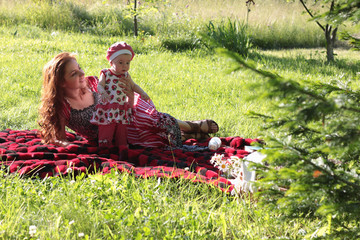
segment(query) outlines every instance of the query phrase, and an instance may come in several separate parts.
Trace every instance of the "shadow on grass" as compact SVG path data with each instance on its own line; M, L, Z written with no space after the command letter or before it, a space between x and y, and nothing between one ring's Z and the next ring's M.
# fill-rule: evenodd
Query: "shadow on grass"
M300 71L304 74L319 74L327 76L335 76L340 74L338 73L346 73L346 77L351 78L355 78L356 74L360 71L360 61L353 61L346 59L336 59L336 56L334 62L327 62L324 55L324 59L320 59L316 55L314 59L311 55L308 59L306 56L300 54L295 57L280 57L255 53L250 53L249 58L256 62L259 62L266 65L271 68L284 69L295 72Z

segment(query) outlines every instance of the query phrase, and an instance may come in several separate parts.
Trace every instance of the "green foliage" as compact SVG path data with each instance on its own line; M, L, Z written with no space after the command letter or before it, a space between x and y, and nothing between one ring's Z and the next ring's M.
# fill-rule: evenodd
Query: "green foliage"
M44 29L57 30L64 30L78 32L90 32L95 34L118 35L124 35L132 32L132 20L125 18L126 14L123 9L110 6L97 4L98 6L91 10L86 8L83 4L70 1L61 1L57 2L49 1L39 1L37 2L26 2L23 4L14 4L0 10L0 24L6 25L19 24L24 23L40 27Z
M171 12L172 10L167 9L166 4L164 8L158 7L160 15L156 20L156 29L155 31L157 36L161 42L161 46L167 49L175 52L180 51L192 50L202 48L201 39L198 37L203 30L202 22L192 16L191 13L186 12L186 9L181 11L177 11L177 8L173 10L177 12Z
M356 0L348 0L346 1L342 1L337 5L333 11L329 11L324 14L317 17L318 18L322 18L333 24L339 25L341 24L345 24L349 22L355 25L359 23L360 19L360 2ZM354 50L360 50L360 38L355 36L355 31L352 34L347 31L340 32L340 39L348 41L351 46L352 46Z
M300 48L306 48L325 47L326 43L325 37L321 32L315 31L311 28L303 26L298 25L294 25L287 23L276 23L269 24L265 26L263 25L253 26L249 27L249 33L250 39L254 47L262 49L277 49Z
M323 14L317 17L322 18L320 17L325 18L333 23L338 25L349 21L351 22L358 23L360 20L360 2L356 0L346 0L344 1L340 1L336 4L334 9Z
M243 56L247 56L251 47L251 44L247 29L247 24L234 20L228 19L227 21L223 21L219 23L216 27L213 22L209 22L207 26L207 36L210 40L209 42L205 37L205 43L211 48L211 44L215 44L215 46L219 46L230 50L238 53Z
M290 222L284 228L280 227L262 228L269 221L276 219L274 215L255 210L247 198L241 199L224 195L219 189L206 185L183 180L150 178L146 179L137 178L126 173L113 172L106 175L97 174L91 175L87 178L83 175L77 176L58 177L43 179L23 179L17 176L0 177L0 200L2 204L0 211L1 222L0 227L0 239L155 239L236 239L259 238L264 235L272 237L281 236L288 236L295 239L297 234L307 222ZM0 171L1 176L6 172Z
M353 36L347 32L343 32L339 34L341 39L348 41L349 43L353 48L353 50L360 51L360 38L357 38Z
M358 105L360 98L360 90L352 89L347 82L336 80L327 83L296 80L284 78L275 73L258 68L254 62L244 60L233 52L223 52L238 63L239 67L249 69L263 76L265 80L250 84L251 89L256 89L258 96L273 103L273 109L269 109L266 114L253 114L264 119L263 131L268 149L263 151L267 154L266 165L259 165L260 173L259 188L260 202L263 206L282 213L284 217L291 218L307 217L315 219L320 218L321 223L314 231L313 236L335 239L355 239L360 237L360 226L359 221L360 207L360 130L357 124L360 120L360 109Z
M325 0L319 1L315 0L311 1L314 3L310 8L307 0L300 0L301 3L306 11L314 22L321 28L325 35L326 42L327 58L328 61L333 61L334 59L333 49L335 45L335 41L337 40L337 33L340 26L350 22L350 23L355 24L360 21L360 2L356 0ZM345 30L341 35L340 33L340 39L344 40L348 40L348 43L354 47L352 48L356 50L360 47L359 43L360 41L358 37L349 34L349 30ZM321 6L319 9L319 5Z
M116 36L131 35L133 32L133 24L132 19L126 18L126 14L122 8L113 8L110 6L103 6L99 9L97 9L90 12L91 16L91 21L87 22L90 24L79 29L82 32L87 32L93 34ZM67 29L62 29L65 30Z
M263 49L313 47L323 47L325 42L324 36L319 33L316 25L307 22L305 17L301 15L302 9L295 5L281 1L264 0L253 5L250 16L242 14L247 11L245 3L240 5L235 0L225 1L215 0L208 4L204 4L199 1L193 1L189 3L185 1L143 1L138 5L136 13L133 11L133 4L127 4L127 1L117 1L113 0L101 1L90 0L84 1L65 0L59 1L18 0L0 2L0 25L7 26L15 26L25 24L37 26L50 31L58 30L95 34L105 36L134 36L134 15L136 14L138 23L138 32L140 36L155 36L169 49L191 49L200 47L198 40L200 34L209 33L210 22L214 24L214 31L224 31L229 36L222 36L230 39L232 35L237 42L241 43L241 34L243 22L248 22L247 34L253 46ZM233 19L228 21L223 19Z

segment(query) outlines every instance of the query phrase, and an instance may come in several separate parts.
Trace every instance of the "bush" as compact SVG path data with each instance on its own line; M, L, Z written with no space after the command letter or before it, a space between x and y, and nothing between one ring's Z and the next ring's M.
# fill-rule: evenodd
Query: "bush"
M70 2L61 2L57 3L39 2L40 3L32 4L30 3L27 10L24 15L24 22L33 25L43 28L62 30L66 30L77 31L83 26L88 25L91 21L91 17L86 11L86 10L77 5Z
M250 39L247 33L247 25L238 21L232 21L229 18L228 21L222 21L219 25L215 27L214 23L210 21L207 27L207 35L210 40L205 40L206 44L210 47L212 41L216 45L237 53L243 56L247 56L251 46Z
M0 8L0 24L7 25L25 23L31 25L37 26L44 29L69 31L78 32L89 32L94 34L109 35L129 35L133 33L133 24L131 19L123 17L125 16L124 9L118 8L111 6L111 7L101 4L92 10L87 8L88 6L80 3L76 3L69 1L36 1L32 2L27 2L21 5L20 4L10 5L6 9Z

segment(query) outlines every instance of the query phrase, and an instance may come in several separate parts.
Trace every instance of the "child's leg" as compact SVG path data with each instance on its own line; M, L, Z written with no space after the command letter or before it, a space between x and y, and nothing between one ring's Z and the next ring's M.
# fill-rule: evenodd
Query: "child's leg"
M102 147L110 147L112 144L112 142L116 126L115 124L109 124L107 125L99 125L98 129L99 133L98 134L98 138L99 146Z
M128 156L127 155L128 150L127 133L127 126L128 125L119 123L120 124L117 124L115 135L115 143L117 147L118 145L119 151L119 160L127 160Z
M127 146L128 145L127 140L127 126L126 124L118 123L116 127L115 138L115 144L118 146L123 145Z

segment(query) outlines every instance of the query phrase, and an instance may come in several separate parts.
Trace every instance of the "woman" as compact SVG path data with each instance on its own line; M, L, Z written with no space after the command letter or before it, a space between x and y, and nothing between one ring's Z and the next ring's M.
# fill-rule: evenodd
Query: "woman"
M40 132L44 142L56 144L62 146L66 146L70 144L66 139L65 126L73 130L78 134L90 140L96 139L98 132L97 126L90 123L90 120L95 109L99 96L96 91L97 79L93 77L85 77L84 71L80 67L75 58L71 53L64 52L59 54L46 64L43 70L43 88L41 102L39 124L41 128ZM181 132L186 133L183 135L191 138L201 138L208 137L208 133L214 133L218 131L218 125L213 120L192 121L180 121L165 113L158 112L151 101L145 101L132 91L130 86L126 85L124 91L129 98L129 103L133 106L134 114L134 120L128 128L128 140L129 144L138 145L145 147L165 147L170 145L173 147L182 147Z

